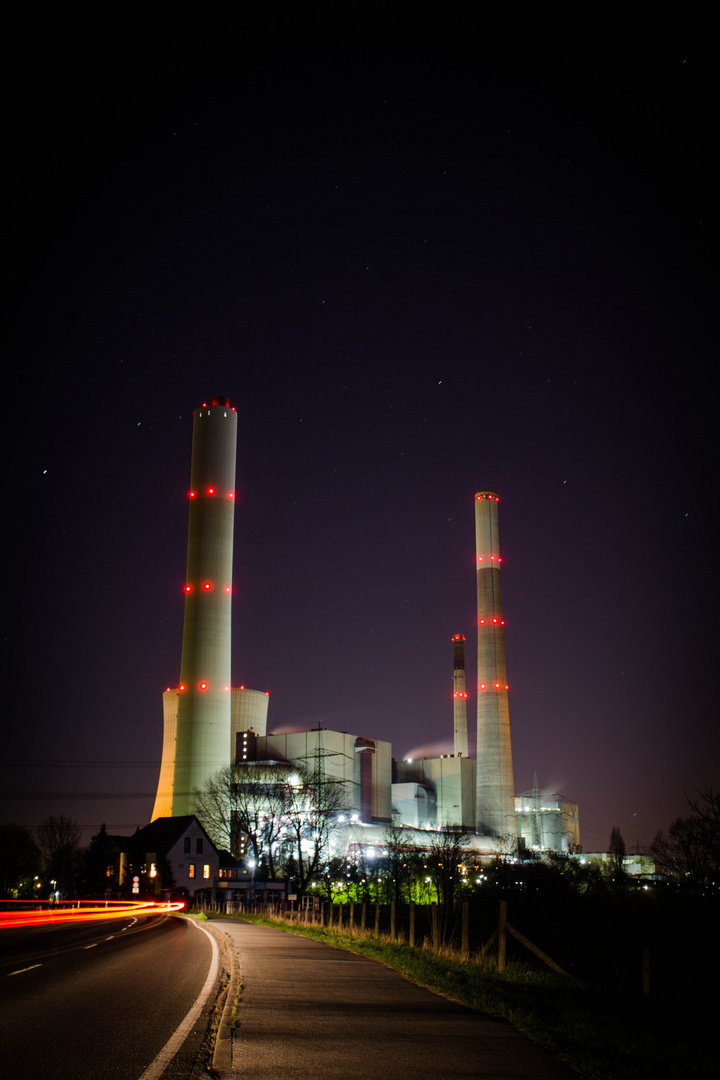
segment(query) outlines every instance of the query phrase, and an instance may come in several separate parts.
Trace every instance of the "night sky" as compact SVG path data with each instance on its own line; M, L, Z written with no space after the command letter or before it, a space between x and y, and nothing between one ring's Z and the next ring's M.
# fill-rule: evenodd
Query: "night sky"
M239 411L232 682L270 692L269 730L323 726L392 741L396 758L452 751L452 634L467 635L470 738L474 747L475 670L474 492L499 492L505 632L516 792L539 785L578 803L584 849L605 851L615 823L632 851L687 810L686 795L719 782L718 685L716 250L711 225L717 203L713 62L690 18L664 28L529 24L470 18L470 5L341 3L242 7L236 20L180 25L124 24L83 43L81 25L17 26L11 35L5 138L10 186L3 391L5 581L0 819L35 826L48 814L71 814L89 837L101 825L125 833L149 821L162 752L162 691L179 677L192 410L218 393Z

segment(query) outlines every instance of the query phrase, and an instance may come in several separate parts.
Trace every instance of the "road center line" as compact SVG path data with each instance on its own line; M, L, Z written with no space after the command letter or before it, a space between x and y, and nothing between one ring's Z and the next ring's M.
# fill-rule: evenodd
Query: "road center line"
M28 967L11 972L7 973L8 977L26 972L32 970L41 966L41 964L33 964Z

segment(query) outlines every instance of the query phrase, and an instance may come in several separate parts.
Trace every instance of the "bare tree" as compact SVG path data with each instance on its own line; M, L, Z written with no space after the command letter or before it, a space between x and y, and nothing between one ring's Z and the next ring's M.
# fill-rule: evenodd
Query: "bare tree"
M231 765L221 770L209 779L202 788L194 793L194 811L218 848L229 850L237 859L246 849L258 867L265 867L270 881L275 879L274 848L282 833L290 778L298 772L292 764L271 764L263 761Z
M80 846L80 829L74 820L61 814L58 818L51 816L41 822L37 831L37 842L46 864L46 872L49 878L57 883L55 891L66 896L74 892L76 877L79 868Z
M610 866L613 877L620 877L624 872L624 860L626 853L626 846L619 826L613 826L611 832L608 850L610 857Z
M441 940L447 940L451 927L455 897L462 874L461 870L466 848L470 841L470 835L459 825L449 825L439 832L433 833L428 852L428 869L434 879L441 919Z
M695 801L688 800L693 813L689 816L676 818L669 827L667 834L661 831L656 834L650 849L660 870L682 882L691 885L699 885L715 876L720 868L720 793L712 789L704 789Z
M290 779L286 790L287 802L283 819L283 824L289 852L295 872L299 892L305 892L310 882L318 873L321 867L331 857L330 842L339 815L347 809L343 782L325 776L324 767L320 765L311 771L298 768Z
M0 898L31 896L33 891L33 879L40 869L40 852L29 830L23 826L13 823L0 826Z
M629 879L624 867L624 860L626 853L626 845L619 826L612 826L608 850L609 857L608 873L610 886L618 898L622 907L628 886Z
M716 872L720 866L720 792L710 788L699 791L699 798L694 801L688 800L694 815L697 819L704 846L711 868Z
M417 860L414 849L407 843L407 831L396 827L390 827L385 830L384 837L384 844L383 869L389 881L393 897L396 903L409 899L410 884Z

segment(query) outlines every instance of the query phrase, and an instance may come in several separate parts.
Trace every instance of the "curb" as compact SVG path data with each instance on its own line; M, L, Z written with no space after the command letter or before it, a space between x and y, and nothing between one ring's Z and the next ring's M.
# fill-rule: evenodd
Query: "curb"
M221 943L229 969L229 981L224 993L225 998L221 1016L215 1036L215 1043L213 1051L212 1066L221 1076L230 1076L232 1068L233 1037L235 1024L235 1014L238 1004L241 979L241 968L236 947L229 934L213 926L208 920L207 927Z

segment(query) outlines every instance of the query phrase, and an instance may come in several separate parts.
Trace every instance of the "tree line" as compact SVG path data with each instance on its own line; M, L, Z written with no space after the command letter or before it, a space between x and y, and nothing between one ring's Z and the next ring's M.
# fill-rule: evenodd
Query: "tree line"
M98 833L93 836L87 848L82 848L80 841L80 828L72 818L61 814L43 819L34 833L25 826L14 823L0 825L0 899L32 899L45 901L51 899L102 896L108 884L107 869L115 863L116 849L103 823Z
M540 865L532 854L518 852L515 838L498 838L496 858L482 864L468 848L470 837L456 826L420 838L418 831L388 828L380 846L358 845L343 856L333 854L331 840L334 829L347 813L343 783L326 776L322 750L303 763L255 763L230 766L213 777L195 796L195 813L218 849L227 851L251 872L255 881L286 881L289 891L314 894L330 901L342 897L359 901L436 902L447 910L461 894L471 891L480 883L503 889L569 889L579 895L614 892L621 900L629 884L623 870L625 846L618 827L612 830L608 851L610 858L606 872L560 855L546 854ZM16 823L0 825L0 899L92 898L102 896L107 888L121 889L124 883L107 875L117 860L117 850L104 824L83 850L77 823L63 814L46 818L34 832ZM708 788L689 801L690 814L673 821L666 832L658 832L650 848L658 870L688 893L716 887L720 873L720 792ZM169 872L163 887L172 887Z

